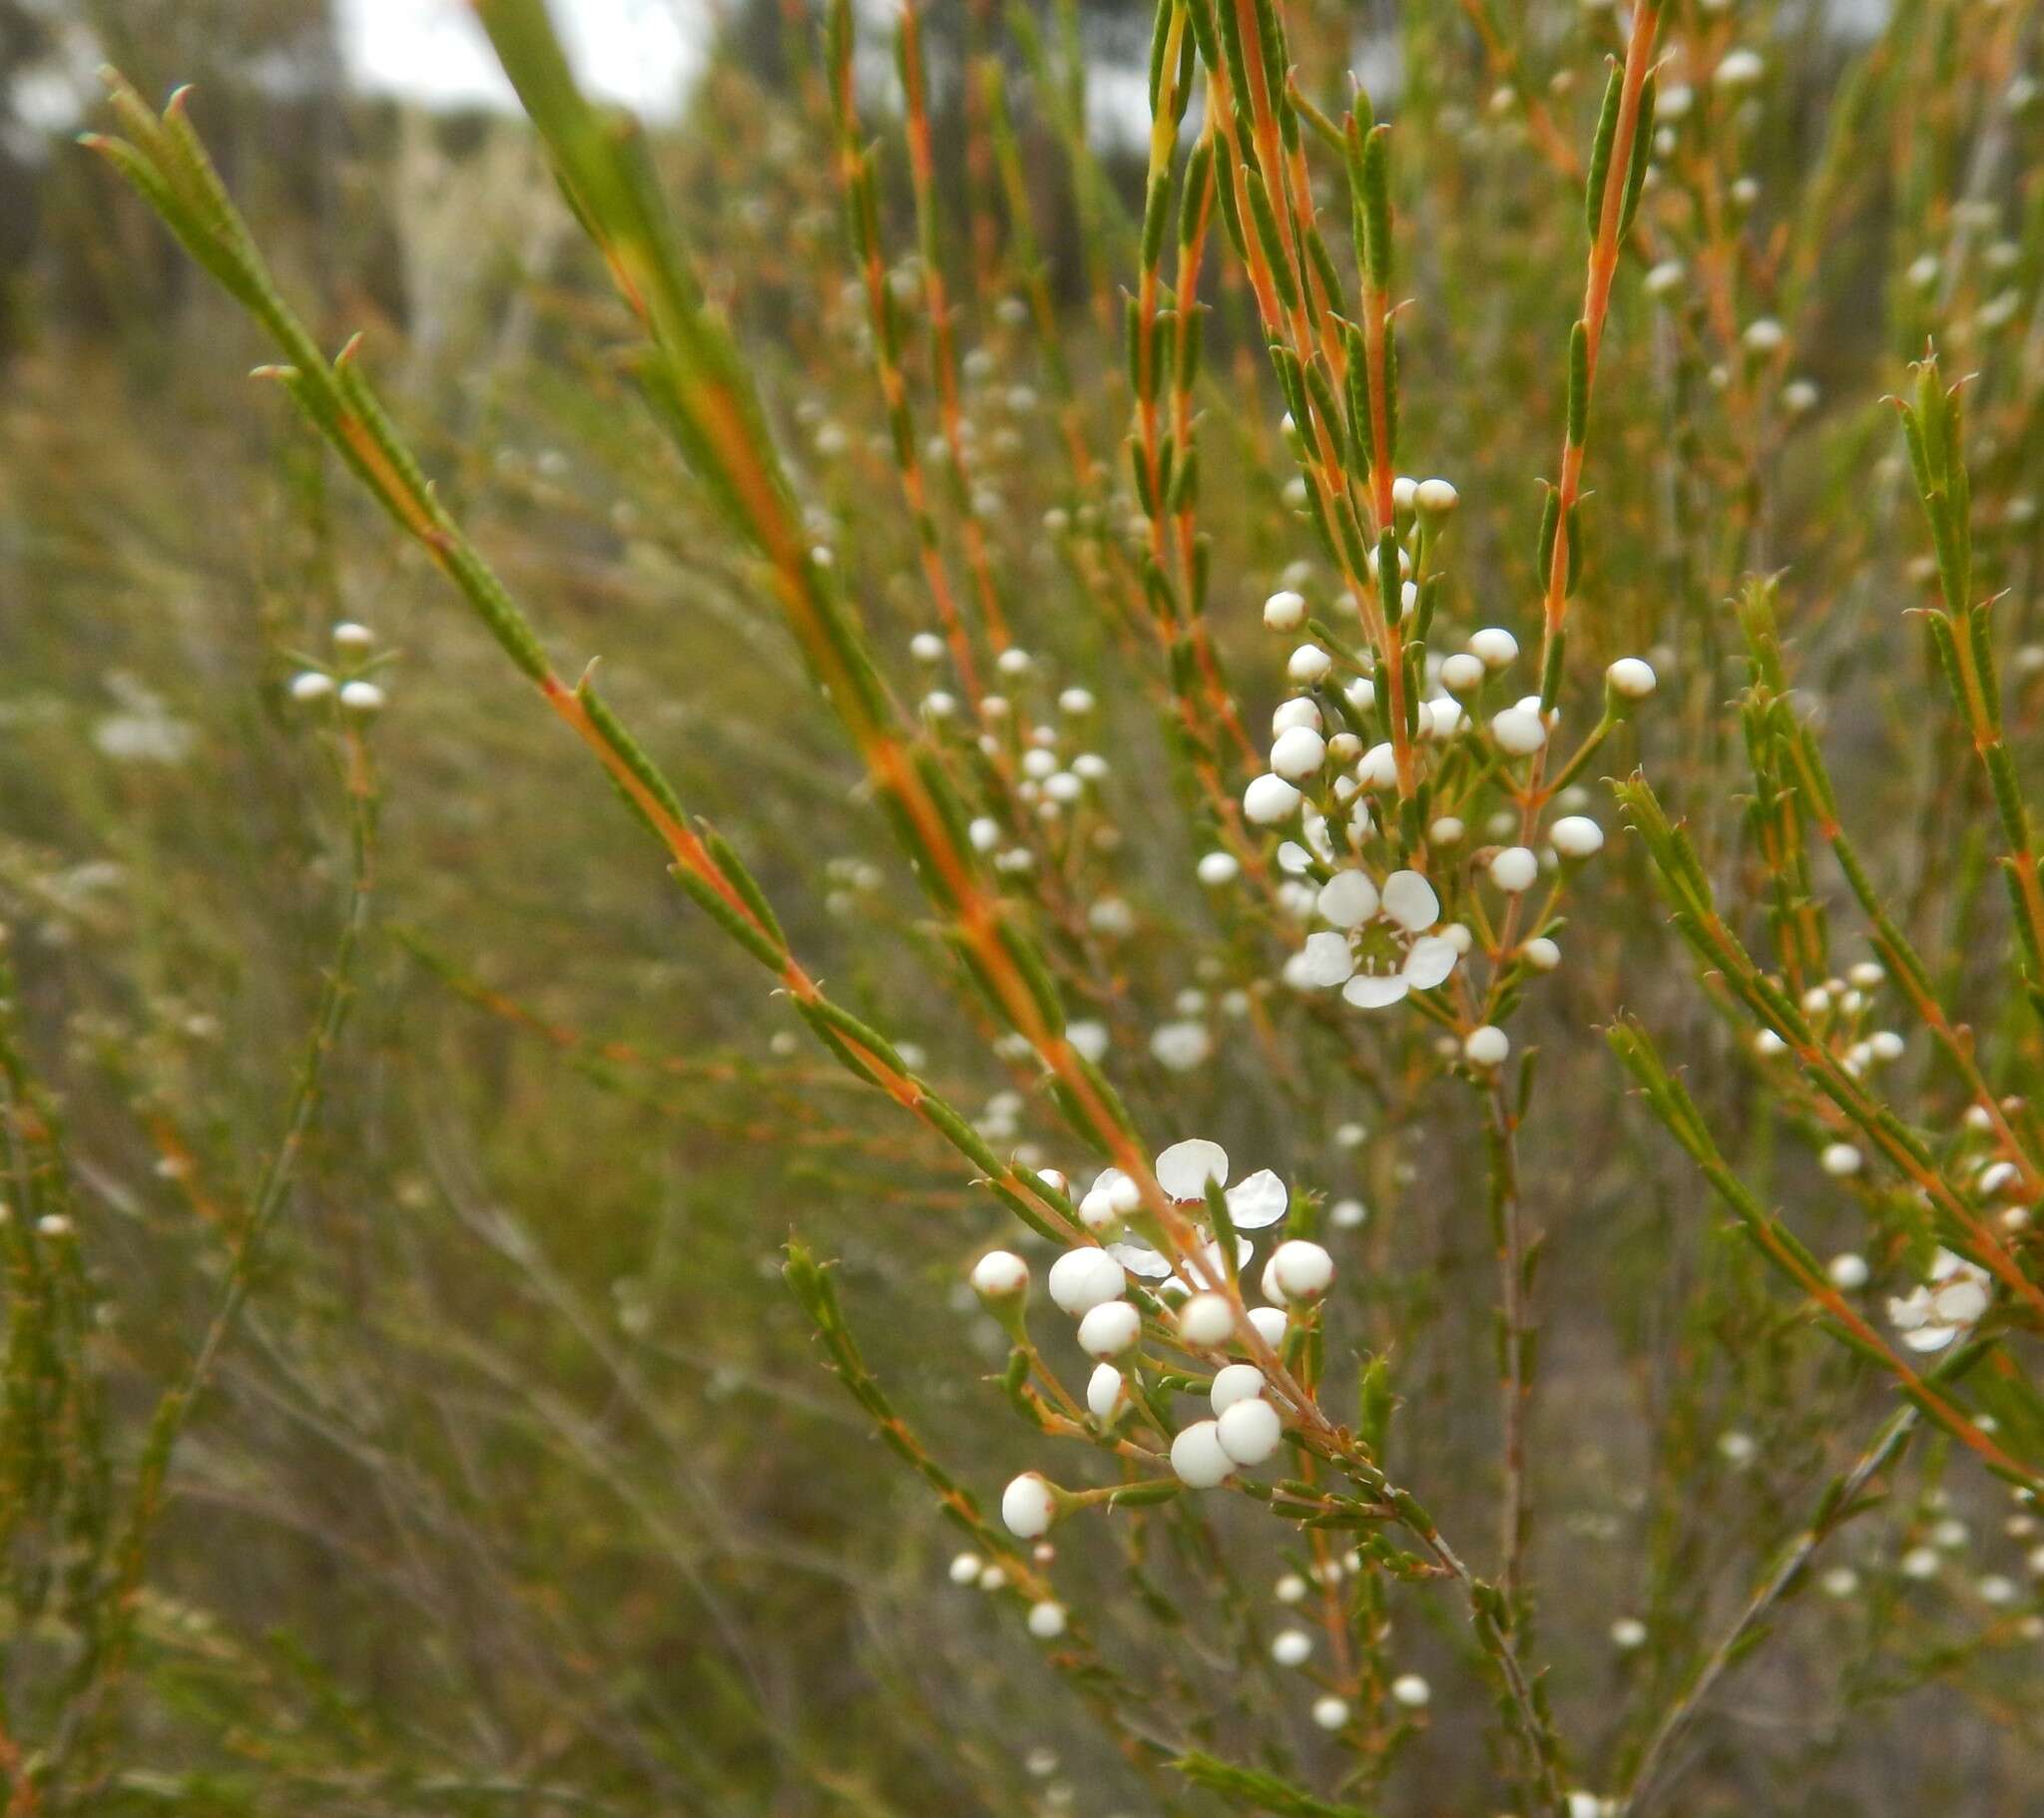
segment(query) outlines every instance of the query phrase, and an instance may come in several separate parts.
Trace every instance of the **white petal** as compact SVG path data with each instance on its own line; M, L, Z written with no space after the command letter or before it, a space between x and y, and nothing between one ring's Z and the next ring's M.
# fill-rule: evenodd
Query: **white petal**
M1185 1269L1179 1271L1179 1279L1196 1291L1219 1288L1228 1274L1219 1240L1202 1228L1203 1242ZM1250 1239L1237 1235L1236 1271L1239 1275L1254 1257L1254 1244Z
M1361 870L1344 870L1328 881L1319 892L1317 905L1320 915L1335 928L1352 929L1362 924L1378 911L1378 894L1372 880Z
M1382 892L1382 909L1388 917L1409 931L1417 933L1431 927L1440 917L1440 906L1438 897L1424 875L1409 869L1393 871L1386 880Z
M1456 943L1444 937L1427 936L1415 941L1407 953L1401 968L1401 974L1408 985L1415 990L1432 989L1445 981L1453 971L1460 955Z
M1930 1310L1930 1295L1927 1289L1919 1287L1906 1297L1890 1297L1887 1303L1888 1319L1900 1330L1906 1332L1921 1326L1928 1319Z
M1286 840L1278 846L1278 857L1279 868L1288 875L1302 875L1308 868L1311 861L1311 854L1306 847L1294 841Z
M1978 1320L1986 1310L1989 1298L1986 1288L1975 1280L1963 1278L1938 1289L1932 1297L1932 1304L1938 1320L1956 1325L1968 1325Z
M1131 1274L1144 1279L1161 1279L1171 1274L1171 1264L1162 1254L1147 1244L1135 1241L1125 1241L1106 1246L1109 1254Z
M1301 956L1300 976L1307 984L1329 989L1340 984L1353 974L1355 962L1346 933L1320 931L1307 936Z
M1943 1349L1958 1335L1958 1328L1954 1326L1936 1325L1925 1325L1904 1333L1903 1340L1906 1347L1915 1352L1928 1353Z
M1225 1185L1228 1179L1229 1158L1224 1148L1212 1141L1194 1138L1172 1144L1159 1154L1155 1162L1158 1181L1168 1195L1177 1200L1204 1200L1209 1178Z
M1284 1217L1288 1206L1287 1190L1281 1178L1269 1168L1258 1171L1228 1191L1227 1200L1231 1215L1238 1229L1261 1229L1276 1223Z
M1357 1008L1379 1008L1398 1002L1407 995L1408 985L1403 976L1358 974L1347 981L1341 993L1345 1001Z

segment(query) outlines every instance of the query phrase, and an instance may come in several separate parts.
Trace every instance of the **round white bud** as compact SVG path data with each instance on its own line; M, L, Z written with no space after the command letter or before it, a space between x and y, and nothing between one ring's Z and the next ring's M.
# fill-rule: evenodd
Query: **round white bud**
M1262 1464L1277 1451L1282 1439L1282 1423L1277 1408L1260 1396L1236 1402L1219 1416L1216 1425L1220 1447L1235 1464L1247 1468Z
M1272 594L1265 603L1263 611L1264 621L1269 629L1279 632L1294 632L1306 619L1306 602L1300 593L1286 589Z
M1299 1666L1310 1656L1312 1647L1311 1637L1305 1630L1293 1627L1280 1631L1272 1641L1271 1652L1273 1660L1279 1665L1289 1667Z
M1644 659L1626 656L1612 663L1606 671L1607 682L1612 690L1623 698L1638 700L1650 696L1659 684L1655 670Z
M1559 966L1562 957L1558 944L1546 937L1533 937L1522 943L1520 950L1522 957L1531 969L1544 973L1551 972Z
M1223 1449L1218 1436L1218 1422L1210 1419L1192 1423L1178 1434L1171 1447L1170 1460L1174 1472L1187 1486L1198 1489L1211 1488L1223 1482L1235 1468L1235 1463Z
M1510 632L1500 628L1493 627L1479 630L1470 636L1466 648L1481 661L1488 671L1501 671L1515 661L1519 651L1518 641Z
M382 709L386 699L383 689L374 682L358 679L347 682L340 687L338 697L340 705L350 712L361 715L370 715Z
M1053 1600L1043 1600L1033 1604L1025 1621L1031 1635L1041 1639L1053 1639L1064 1633L1067 1623L1067 1613L1063 1605Z
M1216 1292L1200 1292L1192 1296L1179 1311L1177 1322L1180 1334L1189 1344L1202 1349L1215 1347L1227 1342L1235 1330L1234 1312L1228 1297Z
M1323 722L1319 706L1309 695L1295 695L1282 700L1273 712L1272 729L1274 737L1297 726L1309 727L1316 732L1322 730Z
M1096 1366L1087 1384L1086 1401L1089 1412L1103 1424L1111 1421L1121 1404L1124 1382L1123 1374L1111 1364L1103 1362Z
M1408 1708L1422 1708L1429 1702L1431 1694L1428 1682L1421 1676L1415 1673L1406 1673L1394 1678L1389 1688L1391 1697L1399 1704Z
M957 1555L950 1564L948 1575L953 1585L966 1586L976 1583L983 1569L983 1562L974 1554L968 1552Z
M1595 820L1583 815L1568 815L1557 820L1550 830L1550 838L1555 848L1563 857L1575 859L1587 858L1600 850L1605 838L1602 828Z
M1288 781L1300 782L1318 772L1324 761L1327 746L1320 733L1307 725L1293 725L1281 732L1275 741L1271 753L1272 770Z
M1862 1164L1862 1154L1854 1144L1843 1141L1837 1141L1825 1145L1819 1153L1819 1164L1826 1173L1836 1177L1847 1177L1858 1172Z
M1503 1063L1510 1051L1509 1039L1503 1030L1491 1025L1482 1025L1471 1031L1463 1042L1463 1052L1472 1065L1485 1068L1495 1067Z
M375 642L374 634L365 626L357 622L345 621L334 625L331 630L331 640L338 649L349 652L358 653L368 650Z
M1275 1350L1280 1347L1286 1332L1287 1318L1281 1307L1267 1306L1250 1309L1247 1316L1250 1324L1264 1343Z
M1324 1730L1333 1731L1342 1728L1348 1720L1349 1708L1347 1701L1337 1695L1329 1693L1315 1700L1311 1708L1311 1716L1314 1724Z
M1539 750L1546 741L1547 731L1537 709L1515 705L1499 712L1491 721L1492 736L1499 748L1509 755L1524 756Z
M1415 504L1421 513L1430 516L1441 516L1453 511L1458 503L1458 493L1451 483L1441 478L1430 478L1419 482L1415 492Z
M1004 1491L1001 1508L1003 1522L1010 1532L1022 1539L1035 1539L1047 1533L1056 1518L1055 1492L1041 1473L1029 1472L1012 1479Z
M1076 1337L1082 1350L1097 1358L1105 1359L1120 1356L1136 1344L1141 1334L1141 1316L1137 1308L1126 1300L1111 1300L1094 1307L1082 1317Z
M1198 861L1197 874L1201 883L1214 887L1224 886L1236 880L1240 873L1240 863L1232 853L1217 850L1206 853Z
M335 685L331 678L322 672L306 671L294 676L289 684L289 692L294 701L309 702L325 698L333 693Z
M1439 674L1441 685L1454 693L1463 693L1474 689L1480 685L1486 673L1482 660L1473 653L1464 652L1451 655L1442 662Z
M1317 1243L1304 1239L1290 1239L1279 1245L1273 1254L1268 1278L1287 1302L1313 1298L1324 1292L1333 1278L1333 1263L1330 1254Z
M1538 858L1531 849L1523 846L1513 846L1502 849L1493 856L1488 867L1488 873L1494 885L1508 894L1517 894L1529 889L1538 877Z
M1287 676L1292 682L1304 685L1309 685L1325 678L1332 668L1332 660L1327 652L1315 645L1306 644L1295 648L1287 661Z
M1126 1276L1121 1264L1099 1247L1086 1246L1069 1250L1052 1264L1046 1282L1052 1300L1068 1315L1079 1319L1098 1305L1120 1298L1126 1288Z
M1833 1256L1826 1267L1827 1276L1833 1285L1844 1291L1852 1291L1864 1286L1870 1277L1870 1269L1865 1259L1857 1253L1848 1251Z
M1239 1402L1262 1395L1265 1385L1264 1375L1256 1365L1245 1363L1232 1363L1222 1367L1217 1373L1210 1389L1210 1406L1218 1418Z
M1278 774L1268 773L1253 779L1246 789L1244 799L1245 811L1251 822L1262 825L1272 825L1289 818L1297 809L1301 800L1300 793L1292 783Z
M1005 1249L995 1249L982 1256L971 1270L970 1281L975 1292L987 1298L1003 1298L1024 1293L1031 1281L1028 1266L1022 1258Z

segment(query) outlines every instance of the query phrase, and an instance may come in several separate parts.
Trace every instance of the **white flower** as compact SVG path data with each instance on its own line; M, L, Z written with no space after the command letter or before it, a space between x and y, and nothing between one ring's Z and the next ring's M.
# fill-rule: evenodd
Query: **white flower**
M1006 1486L1002 1501L1002 1519L1010 1532L1023 1539L1039 1538L1048 1531L1056 1517L1055 1497L1051 1486L1039 1473L1031 1472L1017 1476Z
M1221 1448L1235 1464L1247 1468L1262 1464L1276 1452L1282 1439L1281 1420L1277 1409L1259 1395L1236 1402L1217 1418L1217 1436Z
M1422 1676L1413 1673L1401 1674L1393 1680L1389 1688L1391 1696L1396 1702L1409 1708L1421 1708L1430 1701L1430 1686Z
M1819 1153L1819 1163L1825 1173L1841 1178L1857 1173L1862 1165L1861 1151L1849 1142L1837 1141L1825 1145Z
M1240 873L1240 864L1233 854L1216 849L1201 856L1197 865L1197 872L1200 882L1211 887L1220 887L1234 882Z
M1832 1284L1842 1290L1850 1291L1864 1286L1869 1278L1870 1270L1864 1258L1856 1253L1847 1251L1833 1256L1827 1266L1826 1272Z
M1218 1422L1210 1419L1192 1423L1178 1434L1171 1447L1170 1460L1174 1473L1191 1488L1201 1489L1215 1487L1224 1481L1237 1466L1220 1444Z
M1765 74L1765 64L1759 53L1747 48L1737 48L1727 53L1719 62L1714 73L1713 80L1718 87L1731 91L1749 89L1757 84Z
M1202 1260L1210 1283L1224 1274L1204 1223L1209 1181L1224 1187L1231 1220L1239 1231L1263 1229L1281 1221L1288 1209L1288 1193L1283 1181L1271 1169L1261 1169L1229 1188L1230 1158L1221 1144L1194 1137L1171 1145L1157 1155L1154 1168L1160 1187L1169 1198L1201 1220L1201 1233L1210 1253ZM1131 1240L1111 1245L1108 1251L1132 1273L1147 1279L1161 1279L1173 1273L1170 1261L1148 1243ZM1124 1213L1141 1203L1133 1181L1111 1168L1098 1177L1088 1197L1105 1190L1125 1196ZM1248 1260L1252 1248L1244 1239L1239 1245L1238 1268Z
M1986 1270L1941 1247L1935 1252L1928 1284L1919 1285L1907 1297L1890 1297L1887 1314L1908 1348L1921 1354L1942 1350L1980 1319L1988 1308L1990 1278Z
M1447 980L1459 957L1458 945L1446 937L1427 933L1440 919L1439 899L1426 879L1414 870L1392 871L1380 890L1363 871L1343 870L1323 885L1315 902L1320 914L1342 932L1339 936L1316 934L1308 938L1295 975L1300 984L1327 987L1344 983L1343 999L1359 1008L1383 1007L1401 1000L1412 990L1430 990ZM1373 923L1389 933L1392 955L1373 958L1364 948Z
M1819 1580L1820 1587L1826 1595L1839 1599L1849 1597L1857 1591L1859 1584L1858 1574L1851 1567L1835 1567L1826 1571Z
M1331 1731L1340 1729L1348 1721L1349 1707L1346 1701L1337 1695L1329 1693L1315 1700L1311 1708L1312 1721L1320 1728Z
M1631 1651L1643 1645L1649 1636L1646 1624L1638 1618L1628 1616L1615 1619L1609 1631L1613 1645L1624 1651Z
M966 1586L976 1583L983 1568L983 1562L974 1554L968 1552L957 1555L951 1563L947 1573L953 1585Z

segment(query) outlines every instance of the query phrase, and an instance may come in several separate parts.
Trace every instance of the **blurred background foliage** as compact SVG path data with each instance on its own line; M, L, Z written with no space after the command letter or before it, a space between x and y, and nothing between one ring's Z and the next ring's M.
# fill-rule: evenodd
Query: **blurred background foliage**
M476 539L550 630L605 675L693 805L737 833L796 945L853 1008L882 1006L987 1126L1076 1171L1054 1124L931 982L946 969L754 576L637 405L611 357L621 318L517 119L350 93L326 9L309 0L0 2L0 905L16 975L13 1039L61 1113L81 1249L89 1375L117 1481L219 1301L225 1230L272 1151L335 936L348 864L336 749L283 684L339 619L370 624L395 658L371 741L380 788L372 924L324 1112L216 1382L176 1455L98 1811L998 1813L1150 1810L1156 1797L987 1601L950 1587L953 1540L815 1363L777 1274L791 1230L836 1258L854 1330L933 1448L983 1494L1027 1449L982 1376L1003 1357L961 1277L999 1224L945 1153L865 1101L631 839L594 771L269 390L244 376L266 352L140 209L27 103L102 55L151 91L197 82L195 113L287 289L326 341L366 330L366 357ZM2005 105L2036 9L1907 0L1879 23L1784 3L1741 9L1774 73L1742 146L1758 186L1753 286L1821 402L1739 417L1712 365L1624 282L1601 388L1592 567L1570 659L1651 654L1665 684L1639 747L1729 882L1746 879L1726 604L1747 571L1782 570L1798 680L1822 702L1846 800L1985 1030L2015 1008L1992 999L2002 914L1983 883L1988 821L1918 706L1921 548L1883 394L1934 325L1956 372L1979 366L1977 495L2021 660L2011 716L2032 733L2043 257L2036 120ZM1621 1006L1640 1013L1762 1188L1822 1254L1860 1230L1850 1192L1812 1162L1664 932L1642 856L1616 839L1529 1032L1544 1038L1524 1175L1547 1232L1544 1385L1533 1430L1542 1656L1593 1785L1886 1394L1772 1292L1590 1037ZM1088 604L1042 514L1082 504L1045 393L1042 350L973 281L960 71L1003 46L1080 422L1118 473L1118 288L1132 250L1142 140L1100 142L1079 179L1010 27L979 3L929 9L969 396L998 510L987 520L1044 695L1083 679L1098 692L1133 932L1109 942L1111 1061L1151 1131L1223 1140L1371 1212L1343 1267L1350 1318L1397 1362L1403 1468L1448 1524L1483 1530L1493 1494L1489 1233L1470 1105L1400 1092L1395 1047L1330 1093L1270 1070L1212 1003L1243 957L1217 942L1193 885L1179 776L1139 682L1147 656ZM1524 60L1521 81L1573 147L1585 146L1609 14L1560 4L1288 7L1302 68L1337 89L1354 66L1399 125L1407 446L1460 487L1454 618L1526 630L1535 478L1552 462L1581 209L1533 148L1475 14ZM2024 1579L2008 1504L1931 1445L1848 1544L1867 1589L1804 1602L1703 1733L1682 1811L2032 1812L2041 1801L2039 1649L1983 1574ZM668 191L760 372L900 681L922 612L826 154L813 23L798 0L725 9L706 74L658 148ZM1204 516L1216 539L1215 631L1256 719L1281 687L1256 606L1306 544L1244 296L1217 286ZM1260 1654L1242 1659L1201 1639L1209 1611L1268 1593L1240 1510L1209 1557L1155 1562L1159 1595L1133 1607L1110 1548L1065 1563L1139 1677L1185 1675L1254 1736L1296 1730ZM62 1756L70 1518L18 1524L4 1703L13 1746ZM1091 4L1040 20L1048 67L1139 90L1148 8ZM1488 1810L1475 1733L1445 1714L1410 1740L1392 1785L1410 1813ZM1398 1649L1439 1683L1465 1645L1422 1587L1395 1593ZM1893 1563L1940 1522L1967 1533L1935 1599ZM1212 1024L1214 1056L1188 1074L1152 1058L1149 1035L1171 1017ZM896 248L913 243L898 146L885 157ZM1655 1642L1620 1654L1607 1631L1638 1613Z

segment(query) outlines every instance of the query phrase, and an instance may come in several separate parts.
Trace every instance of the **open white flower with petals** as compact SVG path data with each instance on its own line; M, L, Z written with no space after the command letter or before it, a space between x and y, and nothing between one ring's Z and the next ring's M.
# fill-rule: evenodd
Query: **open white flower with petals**
M1209 1181L1224 1187L1230 1216L1238 1231L1262 1229L1281 1221L1288 1209L1288 1193L1283 1181L1273 1169L1262 1169L1229 1187L1230 1163L1226 1149L1211 1140L1192 1138L1170 1145L1156 1157L1155 1172L1162 1190L1179 1206L1197 1215L1206 1212ZM1147 1279L1162 1279L1174 1273L1172 1261L1148 1243L1132 1239L1108 1245L1109 1251L1131 1273ZM1218 1245L1201 1216L1200 1233L1205 1249L1198 1268L1210 1278L1188 1286L1212 1286L1223 1268ZM1117 1188L1128 1176L1109 1168L1096 1180L1093 1191L1126 1198L1127 1187ZM1239 1237L1237 1267L1246 1265L1255 1249L1248 1239Z
M1935 1253L1928 1284L1920 1285L1906 1297L1890 1297L1887 1314L1908 1348L1921 1354L1942 1350L1979 1320L1988 1308L1990 1278L1986 1270L1941 1247Z
M1332 929L1309 935L1293 973L1301 983L1322 988L1341 986L1344 1000L1359 1008L1378 1008L1398 1002L1411 991L1433 989L1450 977L1460 956L1460 945L1446 936L1430 932L1440 921L1440 900L1425 876L1409 868L1392 871L1380 888L1360 869L1338 871L1320 890L1316 908Z

